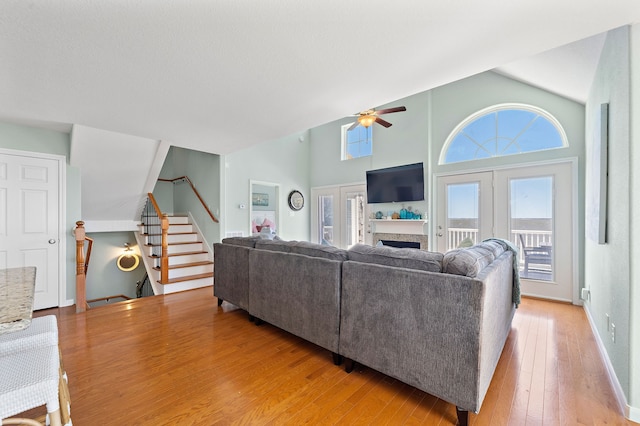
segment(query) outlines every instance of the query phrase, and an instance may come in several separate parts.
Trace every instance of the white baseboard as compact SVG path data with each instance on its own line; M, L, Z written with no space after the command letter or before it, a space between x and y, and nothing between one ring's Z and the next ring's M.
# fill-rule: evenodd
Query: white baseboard
M586 304L583 307L587 317L599 351L602 361L604 362L609 380L612 386L621 411L626 418L632 421L640 423L640 408L634 407L628 405L626 397L618 379L616 375L605 347L599 334L592 316Z

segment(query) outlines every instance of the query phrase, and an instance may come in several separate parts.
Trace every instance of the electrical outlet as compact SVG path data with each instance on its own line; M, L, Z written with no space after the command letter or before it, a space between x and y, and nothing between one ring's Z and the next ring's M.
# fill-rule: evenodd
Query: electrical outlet
M588 302L590 294L590 290L586 288L582 288L581 291L581 299Z
M615 324L611 323L611 338L614 343L615 343L616 334L615 333Z

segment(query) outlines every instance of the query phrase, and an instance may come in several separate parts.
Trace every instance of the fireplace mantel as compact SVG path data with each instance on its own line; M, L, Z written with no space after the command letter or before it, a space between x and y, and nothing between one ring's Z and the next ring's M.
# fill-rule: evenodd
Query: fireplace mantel
M404 234L425 235L424 226L427 222L427 220L421 219L370 219L371 227L373 233L385 233Z

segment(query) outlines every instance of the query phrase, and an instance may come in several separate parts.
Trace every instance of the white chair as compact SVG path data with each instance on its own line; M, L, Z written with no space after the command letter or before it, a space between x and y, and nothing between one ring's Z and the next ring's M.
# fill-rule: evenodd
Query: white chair
M45 404L49 417L51 426L61 426L61 421L59 397L60 367L58 345L49 345L14 353L0 357L0 419L4 419ZM14 424L9 419L6 424Z
M58 346L58 334L57 321L54 315L47 316L33 318L29 327L18 331L0 334L0 357L13 354L19 352L31 350L45 346Z

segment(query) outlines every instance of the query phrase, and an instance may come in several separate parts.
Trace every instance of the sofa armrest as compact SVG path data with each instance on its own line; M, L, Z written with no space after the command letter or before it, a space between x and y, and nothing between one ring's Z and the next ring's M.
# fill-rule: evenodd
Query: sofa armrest
M249 310L249 252L255 250L249 247L238 245L214 243L214 295L218 298L233 304L244 310Z
M493 360L501 353L505 338L504 327L510 328L510 319L500 315L487 323L484 316L493 314L491 310L494 303L504 303L487 300L487 285L495 286L491 293L507 292L508 303L505 308L509 310L511 294L511 269L493 268L479 279L447 274L373 265L349 261L343 263L340 346L340 354L441 398L465 410L477 412L486 393L485 382L490 381L495 367ZM494 333L493 327L499 329L498 336L493 340L485 335ZM510 264L510 257L506 256L500 263ZM484 348L493 344L495 348Z

